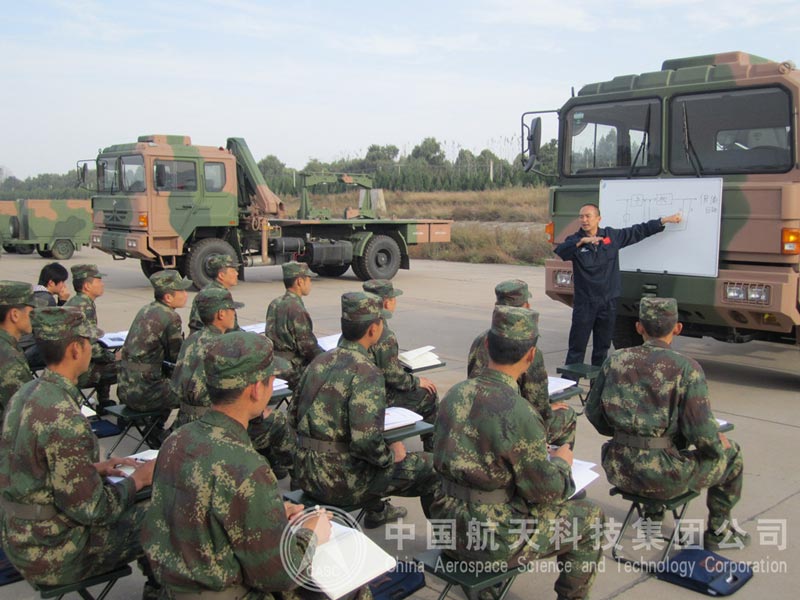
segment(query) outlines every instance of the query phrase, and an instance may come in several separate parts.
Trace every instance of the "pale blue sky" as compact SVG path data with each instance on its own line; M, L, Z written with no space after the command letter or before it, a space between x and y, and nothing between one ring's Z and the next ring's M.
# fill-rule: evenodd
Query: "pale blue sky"
M740 49L776 60L800 60L800 3L795 0L618 0L606 3L595 0L521 0L362 2L219 0L166 1L4 0L0 4L0 90L1 164L19 178L45 172L65 173L78 159L94 158L99 147L133 141L143 133L189 134L197 145L224 145L228 136L244 136L257 159L273 153L290 167L302 168L310 157L328 161L345 156L362 156L370 144L396 144L405 155L426 136L436 136L452 159L461 147L477 152L487 147L506 159L518 152L519 115L526 110L558 108L574 88L618 75L658 70L664 59Z

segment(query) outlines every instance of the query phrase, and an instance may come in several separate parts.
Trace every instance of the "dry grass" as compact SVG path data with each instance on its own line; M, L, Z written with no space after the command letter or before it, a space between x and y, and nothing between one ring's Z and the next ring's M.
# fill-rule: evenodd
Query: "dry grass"
M541 225L549 221L547 188L528 188L517 187L477 192L385 192L387 216L401 218L432 218L453 219L452 242L444 244L427 244L409 247L410 257L476 263L519 264L542 264L545 259L552 257L552 247L547 241ZM357 191L345 194L312 196L312 205L316 208L328 208L334 217L341 216L347 207L356 207L358 203ZM296 214L299 204L297 197L282 197L289 214Z
M453 224L451 242L443 244L427 244L408 247L411 258L423 258L461 262L499 264L542 264L544 260L553 256L551 244L547 240L542 227L536 227L529 224L516 226L491 223L457 222Z

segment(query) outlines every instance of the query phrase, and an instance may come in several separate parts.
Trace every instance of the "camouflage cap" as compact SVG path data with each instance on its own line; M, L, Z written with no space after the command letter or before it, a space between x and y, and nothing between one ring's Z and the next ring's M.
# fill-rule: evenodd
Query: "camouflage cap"
M93 278L102 278L106 276L105 274L99 272L97 265L93 264L79 264L70 266L73 280L79 280Z
M29 283L5 280L0 282L0 306L15 306L26 305L35 307L36 305L33 298L32 287Z
M382 299L378 296L365 292L349 292L342 295L341 299L342 319L347 321L356 322L366 322L375 320L379 318L390 319L393 313L383 309Z
M491 332L499 337L514 341L529 341L535 344L538 338L538 323L539 313L528 308L499 305L494 308L492 319Z
M521 307L530 299L531 295L528 288L528 284L521 280L507 280L500 283L495 287L496 300L496 304L517 307Z
M395 288L390 280L382 279L372 279L363 283L362 287L364 291L378 296L384 299L396 297L403 294L403 291Z
M91 339L93 341L103 336L104 332L93 325L81 308L72 306L63 306L59 307L46 307L34 309L31 319L34 338L41 340L55 341L64 339L75 335Z
M275 370L273 347L272 342L264 336L255 333L239 330L215 338L208 347L204 359L206 382L209 387L224 390L233 390L242 389L253 383L267 380Z
M282 276L284 280L289 279L293 279L302 276L311 276L311 272L307 264L294 261L282 264Z
M163 293L189 289L193 284L191 280L183 277L175 270L169 269L157 272L150 276L150 282L156 292Z
M216 287L207 287L200 291L196 296L195 301L200 318L203 320L211 318L217 311L225 309L239 309L245 306L243 303L234 301L231 294L228 290Z
M639 313L639 321L666 326L674 325L678 319L678 309L677 300L673 298L643 297L640 302Z
M232 268L237 269L241 266L235 259L235 258L225 254L215 254L210 257L207 262L207 270L215 276L222 270L226 268Z

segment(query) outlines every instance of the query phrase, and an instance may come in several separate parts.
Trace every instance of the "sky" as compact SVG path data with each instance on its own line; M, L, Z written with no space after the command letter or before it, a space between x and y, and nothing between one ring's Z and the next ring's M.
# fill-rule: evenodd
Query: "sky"
M477 153L486 148L509 160L519 152L520 115L525 111L555 109L584 84L611 79L615 76L659 70L664 59L736 50L800 64L800 3L795 0L619 0L465 0L321 2L317 1L183 0L122 2L115 0L1 0L0 9L0 166L20 179L41 173L66 173L81 159L93 159L100 147L135 141L140 134L188 134L197 145L224 146L228 137L245 137L257 160L273 154L290 168L302 169L311 158L327 161L364 156L370 144L394 144L406 155L425 137L435 137L452 161L462 147ZM545 128L543 140L554 137L554 120Z

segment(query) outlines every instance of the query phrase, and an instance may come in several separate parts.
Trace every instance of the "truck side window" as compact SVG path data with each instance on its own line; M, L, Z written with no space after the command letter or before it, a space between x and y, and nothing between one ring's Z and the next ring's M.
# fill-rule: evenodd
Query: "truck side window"
M204 165L205 187L207 192L220 192L224 187L226 182L225 167L223 163L217 162L206 162Z
M163 191L197 191L197 185L196 166L194 162L177 160L167 161L157 160L155 163L155 180L157 189Z

